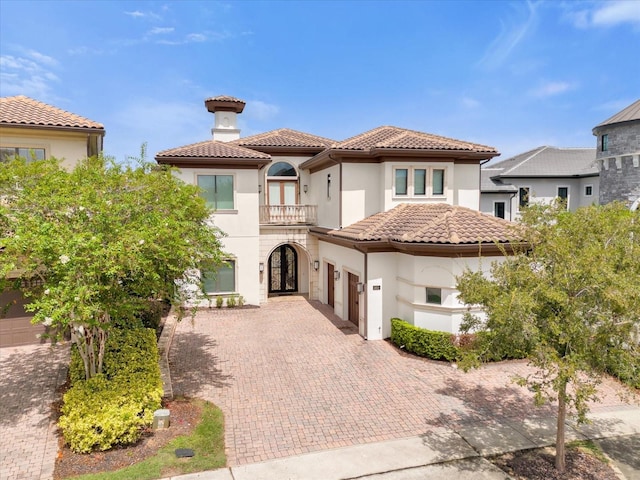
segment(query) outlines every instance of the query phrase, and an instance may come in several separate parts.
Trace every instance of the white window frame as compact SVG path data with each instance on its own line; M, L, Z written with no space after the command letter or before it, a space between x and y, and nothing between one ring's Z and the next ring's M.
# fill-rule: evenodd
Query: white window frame
M415 199L423 199L430 198L443 199L447 198L448 194L449 167L444 165L440 166L414 165L408 166L398 165L393 167L392 172L392 197L400 199L408 198ZM407 170L407 194L398 194L396 191L396 170ZM433 172L436 170L442 170L444 175L443 182L443 194L433 194ZM415 170L425 170L425 194L415 194Z
M507 202L503 200L501 201L494 201L493 204L493 213L494 217L498 218L502 218L505 219L506 217L506 207ZM496 216L496 205L498 204L502 204L503 206L503 213L505 216L501 217Z
M532 201L532 190L531 186L524 185L518 187L517 201L516 202L518 207L518 211L519 211L527 206L531 205ZM520 203L520 191L523 189L527 189L528 191L527 205L523 207Z
M556 190L556 198L561 198L559 194L559 190L562 188L566 188L567 192L566 203L565 208L566 206L566 210L569 210L570 198L571 195L570 186L566 185L557 185Z
M222 261L233 265L233 282L234 280L233 290L209 291L204 291L205 295L212 296L224 295L233 294L237 292L238 273L238 263L236 258L227 258ZM200 274L205 274L202 270Z
M431 287L427 286L426 288L425 286L425 304L430 305L443 305L444 296L443 293L443 289L440 287ZM438 290L439 292L440 302L436 303L437 302L430 302L429 299L429 290Z
M585 185L584 186L583 195L586 197L592 197L593 195L593 184L587 184ZM589 188L591 189L591 193L587 193L587 189Z
M225 172L195 172L195 185L199 187L198 177L205 176L231 176L233 185L232 186L233 208L229 209L213 209L215 214L222 213L237 213L237 200L236 196L237 190L237 185L236 181L237 179L235 173Z

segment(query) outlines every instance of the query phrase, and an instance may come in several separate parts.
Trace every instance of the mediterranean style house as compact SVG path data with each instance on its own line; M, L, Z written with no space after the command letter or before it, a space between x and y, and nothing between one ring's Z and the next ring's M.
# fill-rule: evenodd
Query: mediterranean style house
M83 117L25 96L0 97L0 161L6 161L9 157L19 156L31 161L54 157L60 160L65 167L72 168L78 160L101 152L105 133L103 125ZM40 325L31 325L30 321L32 316L23 310L24 299L18 290L0 292L0 347L37 343L37 334L42 332L44 328ZM11 306L6 312L2 311L7 304Z
M390 319L398 316L420 327L457 333L465 307L457 300L456 278L465 268L488 269L493 259L502 258L502 248L510 239L508 221L480 213L480 165L499 154L491 147L391 126L382 126L340 142L285 128L241 139L236 117L243 112L245 101L223 95L205 100L205 107L215 115L212 139L159 152L155 158L158 163L178 167L177 175L186 182L198 185L213 212L213 222L228 235L221 240L229 260L216 272L203 272L206 291L211 297L241 295L248 304L258 305L275 295L304 294L331 306L339 317L354 323L362 336L370 340L390 337Z
M572 211L580 207L598 203L600 187L599 173L596 164L596 151L592 148L562 148L543 146L491 165L483 166L481 173L481 211L502 218L518 220L520 209L532 203L549 203L557 198L564 199L568 209Z
M599 198L601 205L614 201L623 201L630 205L633 209L637 209L640 202L640 99L595 127L592 132L597 138L597 145L596 156L601 185Z

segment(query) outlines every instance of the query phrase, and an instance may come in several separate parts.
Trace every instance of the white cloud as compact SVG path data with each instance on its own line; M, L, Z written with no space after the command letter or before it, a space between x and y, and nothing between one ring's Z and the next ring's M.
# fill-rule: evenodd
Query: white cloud
M175 28L171 27L154 27L149 33L152 35L162 34L166 34L174 32Z
M479 107L481 104L479 101L470 97L464 97L460 99L460 103L461 103L463 107L470 109L474 109Z
M203 34L199 33L191 33L186 36L186 41L189 42L203 42L207 40L207 36Z
M25 53L32 58L37 62L49 66L58 66L58 61L52 57L43 54L34 50L27 50Z
M567 82L558 81L554 82L547 82L543 84L537 88L530 91L530 95L540 98L544 98L557 95L573 89L574 85Z
M129 12L125 11L124 14L130 16L134 18L140 18L145 17L145 14L142 12L135 10L137 11L133 11Z
M247 102L247 107L244 112L245 112L247 118L251 118L263 121L268 120L274 117L278 114L280 110L278 106L261 101L257 100Z
M593 8L569 11L567 15L576 28L603 27L612 27L627 23L640 26L640 3L636 0L616 0L596 4ZM569 3L569 6L577 5ZM580 2L580 6L585 5Z
M501 30L499 34L492 42L486 50L482 58L478 61L476 65L488 69L494 69L499 67L510 57L512 53L523 40L530 30L534 29L537 19L536 11L537 5L527 2L527 10L524 12L518 12L519 17L524 17L516 20L508 19L508 21L500 20ZM523 4L519 3L514 6L519 9Z
M26 56L22 56L4 55L0 56L0 91L3 96L21 94L40 99L49 97L52 89L50 84L60 82L59 77L47 67L51 66L58 63L52 58L31 50L17 49L24 51ZM29 56L32 58L25 58Z

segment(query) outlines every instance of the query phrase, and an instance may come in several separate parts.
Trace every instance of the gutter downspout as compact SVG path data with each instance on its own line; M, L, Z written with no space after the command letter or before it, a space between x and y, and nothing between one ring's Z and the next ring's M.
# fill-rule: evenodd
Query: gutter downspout
M338 191L339 213L339 229L341 230L343 226L342 223L342 216L343 218L342 211L342 162L339 162L332 157L331 154L328 154L329 159L339 165Z
M482 166L489 162L492 158L491 158L483 160L479 164L479 174L480 172L479 178L479 182L478 195L479 195L478 199L479 201L478 206L479 206L478 210L480 210L481 203L482 187Z
M364 257L364 271L363 292L364 310L363 314L364 326L364 336L365 340L368 340L368 287L367 289L368 281L368 254L366 251L362 250L355 244L354 249L362 253Z

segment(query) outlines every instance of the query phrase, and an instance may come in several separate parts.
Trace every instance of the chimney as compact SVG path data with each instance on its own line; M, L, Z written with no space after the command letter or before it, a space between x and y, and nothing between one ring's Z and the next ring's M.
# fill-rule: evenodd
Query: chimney
M212 130L213 139L224 142L236 140L240 138L240 131L237 125L237 114L242 113L245 106L245 101L229 96L219 96L209 98L205 100L205 105L208 111L214 114L215 118Z

